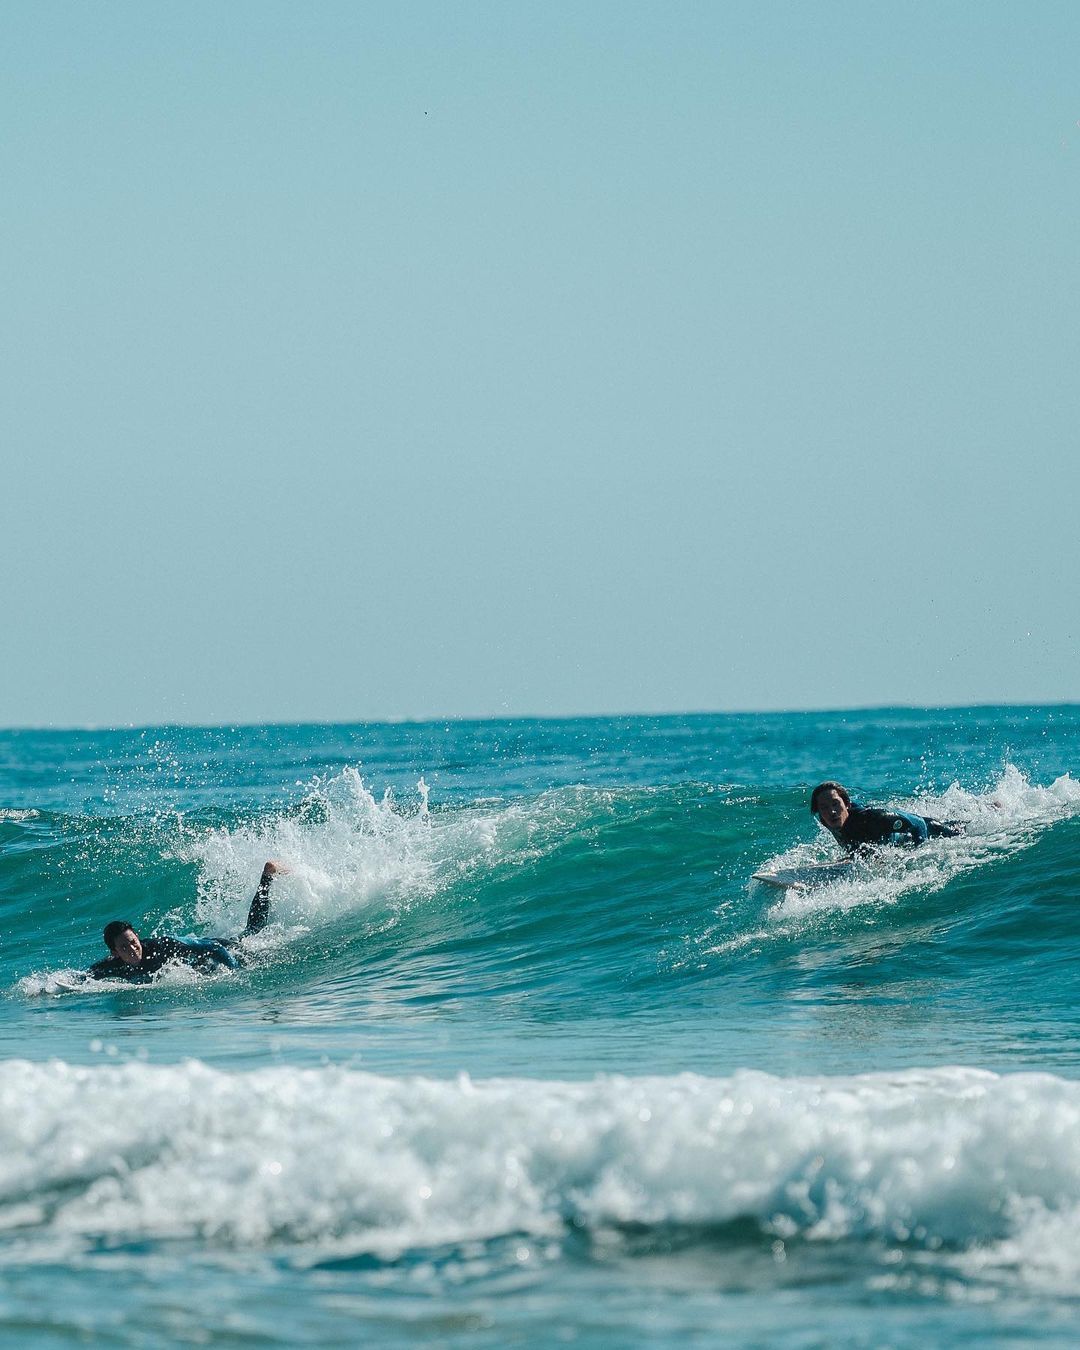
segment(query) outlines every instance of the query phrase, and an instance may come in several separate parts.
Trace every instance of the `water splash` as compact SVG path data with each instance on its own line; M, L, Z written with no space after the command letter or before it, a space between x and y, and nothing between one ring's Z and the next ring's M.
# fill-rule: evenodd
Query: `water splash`
M1065 774L1046 787L1033 784L1011 764L988 790L975 794L955 783L939 795L900 799L887 804L897 809L964 823L965 833L957 838L937 838L916 849L879 849L856 861L851 873L822 887L804 891L790 890L767 911L770 922L867 905L887 905L914 891L937 892L959 876L1031 846L1050 825L1080 813L1080 783ZM835 858L838 850L824 829L820 841L800 844L773 857L765 866L770 870L802 866Z
M870 1240L948 1253L982 1269L1018 1267L1022 1277L1074 1286L1080 1270L1075 1243L1061 1244L1080 1216L1080 1084L1037 1073L1003 1076L962 1067L828 1078L783 1078L748 1070L729 1077L601 1077L585 1082L390 1079L351 1070L276 1068L228 1075L196 1062L167 1067L122 1062L102 1069L11 1061L0 1064L0 1227L19 1230L24 1250L66 1243L73 1254L85 1242L197 1238L209 1251L302 1246L307 1261L345 1252L399 1253L442 1243L497 1239L513 1233L560 1242L572 1232L615 1233L626 1229L707 1234L720 1226L746 1222L780 1243Z

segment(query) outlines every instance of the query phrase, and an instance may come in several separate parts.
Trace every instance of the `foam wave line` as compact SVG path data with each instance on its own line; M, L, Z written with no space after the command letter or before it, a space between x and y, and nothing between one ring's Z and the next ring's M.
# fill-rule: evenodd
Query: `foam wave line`
M426 784L418 783L418 801L401 803L390 794L374 797L357 769L349 768L315 785L297 811L245 825L197 833L180 847L176 856L199 867L196 923L208 931L227 931L243 911L252 882L268 855L287 859L292 871L275 886L274 914L289 924L314 925L384 909L393 912L441 895L467 881L480 888L491 879L569 851L573 862L590 849L598 832L611 829L620 848L660 812L660 829L670 829L682 788L607 789L576 787L554 789L531 798L428 811Z
M20 1234L22 1252L38 1243L195 1238L222 1248L303 1247L305 1256L367 1251L387 1255L425 1246L525 1233L556 1241L572 1230L601 1232L632 1225L707 1230L740 1222L778 1240L875 1239L955 1252L986 1264L999 1260L1074 1282L1080 1271L1080 1248L1061 1239L1080 1219L1080 1084L1044 1074L1002 1076L962 1067L838 1078L780 1078L748 1070L720 1080L691 1075L573 1081L392 1079L334 1067L223 1073L197 1062L165 1067L131 1063L95 1068L8 1060L0 1065L0 1228Z
M1008 765L994 785L983 793L972 793L955 784L940 795L902 799L890 804L900 809L963 823L965 832L959 838L935 840L917 850L904 849L880 850L869 859L858 861L850 875L809 892L790 891L768 911L772 919L786 920L870 904L888 904L913 891L935 892L960 876L1032 846L1049 826L1080 814L1080 782L1065 774L1048 786L1033 784L1014 766ZM798 867L836 858L836 847L822 829L820 839L788 848L763 864L763 870Z
M907 801L904 806L967 822L967 834L912 850L885 850L827 887L763 902L746 880L759 859L748 856L748 837L791 838L793 811L807 827L801 794L750 800L715 784L610 789L560 788L529 798L428 810L424 791L402 803L372 795L354 768L314 784L297 807L243 820L151 822L136 846L128 843L130 821L120 821L124 843L79 835L51 862L42 851L8 849L0 860L0 888L41 891L33 912L13 919L1 963L21 996L67 995L97 947L86 947L108 917L143 917L146 932L233 934L241 929L256 876L267 856L283 857L294 870L274 883L272 924L248 945L251 956L290 982L308 978L306 934L327 935L362 984L376 957L397 977L411 980L424 953L452 942L455 979L475 990L558 983L564 994L588 989L670 984L673 973L710 969L763 942L811 939L845 912L873 910L899 933L905 912L889 912L905 896L937 914L930 896L959 882L963 912L973 922L1014 909L1026 943L1043 942L1055 957L1075 926L1072 906L1031 908L1031 900L1071 886L1072 831L1047 832L1080 812L1080 784L1066 776L1043 788L1011 768L981 795L955 787L939 798ZM1012 960L1011 948L985 949L962 924L950 932L949 949L982 966ZM836 846L816 839L774 857L773 864L797 866ZM161 984L187 985L191 972L169 971ZM127 869L108 870L118 852ZM192 912L192 874L199 898ZM737 968L752 979L752 962Z

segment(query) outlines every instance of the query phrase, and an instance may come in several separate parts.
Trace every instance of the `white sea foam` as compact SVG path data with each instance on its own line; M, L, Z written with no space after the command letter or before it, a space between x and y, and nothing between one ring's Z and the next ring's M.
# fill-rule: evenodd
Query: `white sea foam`
M973 794L955 783L941 795L897 799L888 803L897 809L965 824L961 837L934 839L917 849L883 849L857 862L851 873L826 886L805 891L789 890L768 912L773 922L868 904L888 904L913 891L936 891L959 875L1030 846L1050 824L1080 813L1080 783L1065 774L1046 787L1033 784L1011 764L988 791ZM768 869L794 868L837 856L831 838L822 830L822 840L796 846L776 856L765 865Z
M66 968L53 971L34 972L19 979L14 986L16 992L24 997L60 997L75 993L102 995L133 987L146 988L143 984L132 986L127 980L103 980L90 978L85 969ZM194 969L179 962L172 962L163 967L152 979L156 987L170 989L189 989L199 986L205 977ZM218 978L225 972L218 971Z
M390 925L409 907L430 900L464 880L531 863L620 810L625 792L574 786L550 790L534 798L505 801L490 799L442 811L429 811L429 786L420 778L415 796L399 802L389 791L376 798L356 768L348 768L326 779L316 780L295 809L225 828L189 830L181 823L180 838L169 843L170 856L198 865L195 906L182 905L155 920L152 931L180 936L235 935L243 928L248 906L264 861L273 856L291 869L274 880L270 925L243 943L248 956L292 950L295 939L323 925L360 916L371 925ZM32 973L18 981L15 989L24 996L63 995L78 987L84 992L116 990L111 981L84 982L85 971L61 970ZM174 963L155 976L154 985L185 985L201 977Z
M741 1219L781 1242L869 1238L931 1250L982 1274L1006 1267L1040 1284L1072 1289L1080 1271L1080 1084L1042 1074L1004 1076L960 1067L852 1077L784 1079L749 1071L721 1080L692 1075L571 1082L391 1079L339 1068L275 1068L227 1075L194 1061L169 1068L130 1062L92 1068L9 1060L0 1065L0 1229L20 1236L19 1257L103 1237L128 1241L195 1237L213 1249L284 1247L302 1261L342 1252L394 1255L419 1247L521 1234L556 1242L572 1228L600 1234L633 1225L710 1229Z
M399 803L389 792L376 799L356 769L349 768L329 779L315 783L298 811L235 828L216 830L187 840L180 855L200 865L196 922L202 930L226 933L242 926L244 912L263 862L269 857L282 858L292 870L274 882L272 915L278 924L307 927L359 912L393 911L437 894L475 871L527 861L552 848L585 819L603 810L610 796L602 791L571 788L550 792L533 801L468 807L444 812L428 812L428 785L420 779L415 802ZM191 917L179 914L167 916L174 927ZM282 936L280 928L264 939L271 944Z

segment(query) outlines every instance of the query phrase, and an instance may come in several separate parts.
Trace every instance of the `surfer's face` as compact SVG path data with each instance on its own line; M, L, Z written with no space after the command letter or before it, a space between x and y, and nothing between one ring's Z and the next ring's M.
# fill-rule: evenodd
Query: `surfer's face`
M114 940L113 953L127 964L137 964L142 960L143 952L141 941L133 929L127 929Z
M820 794L817 803L817 814L822 823L831 829L842 828L849 814L849 807L840 794L834 789L830 788Z

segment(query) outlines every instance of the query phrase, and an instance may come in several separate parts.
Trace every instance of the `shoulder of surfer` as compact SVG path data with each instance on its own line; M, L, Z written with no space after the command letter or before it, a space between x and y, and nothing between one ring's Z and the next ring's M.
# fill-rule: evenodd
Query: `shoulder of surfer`
M134 965L125 962L116 956L105 958L88 968L84 975L89 979L108 980L121 980L129 982L139 982L147 980L151 972L145 969L142 963Z
M85 973L91 979L106 979L115 978L122 975L125 968L125 963L115 956L110 956L92 964Z

